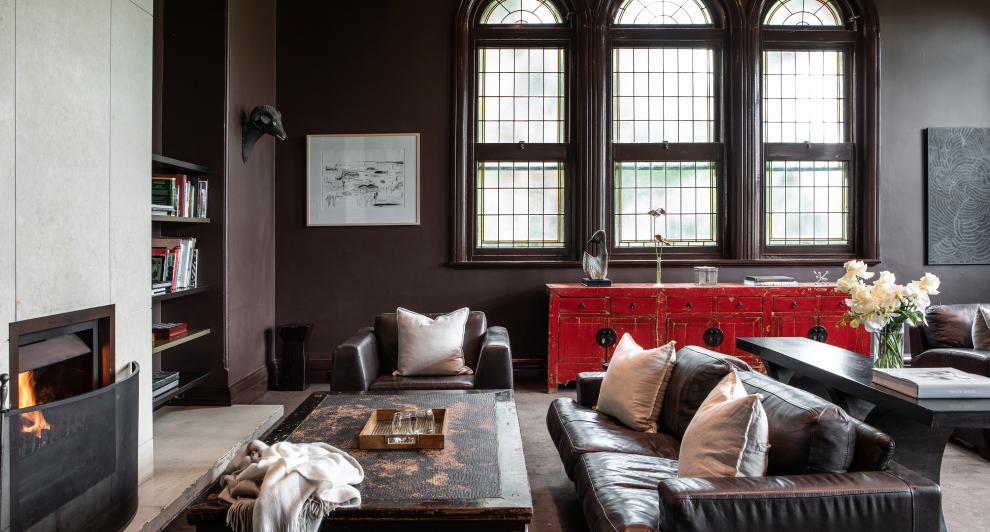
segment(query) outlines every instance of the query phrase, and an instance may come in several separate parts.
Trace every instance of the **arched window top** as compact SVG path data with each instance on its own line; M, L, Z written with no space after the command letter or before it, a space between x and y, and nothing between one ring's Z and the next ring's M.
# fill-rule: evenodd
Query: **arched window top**
M805 26L828 27L841 27L842 23L839 9L830 0L776 0L768 11L763 23L768 26Z
M481 24L560 24L562 20L561 14L550 0L492 0L482 12Z
M712 25L712 18L710 12L702 0L624 0L620 6L615 16L615 24L620 25Z

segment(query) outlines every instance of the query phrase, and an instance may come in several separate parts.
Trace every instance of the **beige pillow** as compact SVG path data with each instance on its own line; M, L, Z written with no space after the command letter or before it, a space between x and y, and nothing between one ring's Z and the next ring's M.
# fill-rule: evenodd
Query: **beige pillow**
M602 383L596 410L612 416L631 428L641 431L655 433L657 429L657 421L664 395L675 361L674 341L658 348L643 350L627 332L620 340L614 352Z
M978 310L974 322L972 330L972 338L975 349L990 351L990 307L981 306Z
M736 374L732 371L709 394L688 425L681 442L678 477L716 477L763 476L767 467L767 452L769 448L767 416L762 406L760 394L748 394Z
M465 307L434 319L400 307L397 311L398 339L398 353L397 370L393 374L404 376L444 376L473 373L472 369L465 366L463 347L466 323L470 310Z

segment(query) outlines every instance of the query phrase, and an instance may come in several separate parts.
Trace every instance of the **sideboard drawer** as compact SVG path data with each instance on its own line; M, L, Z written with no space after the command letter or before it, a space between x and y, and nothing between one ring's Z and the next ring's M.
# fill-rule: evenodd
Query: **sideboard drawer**
M822 296L820 300L820 310L827 312L833 312L840 313L847 310L845 303L846 296Z
M784 313L791 312L814 312L816 309L816 297L812 296L774 296L772 308L774 312L780 312Z
M559 301L560 312L571 313L605 313L607 302L606 298L585 298L561 297Z
M669 312L674 313L711 313L713 310L713 301L711 297L696 297L673 296L667 298L667 307Z
M640 315L640 314L649 315L655 314L657 307L656 299L650 298L624 297L612 297L609 311L613 314L627 315L631 314Z
M751 297L747 296L739 297L721 296L717 298L716 310L720 313L755 313L763 311L763 298L759 297Z

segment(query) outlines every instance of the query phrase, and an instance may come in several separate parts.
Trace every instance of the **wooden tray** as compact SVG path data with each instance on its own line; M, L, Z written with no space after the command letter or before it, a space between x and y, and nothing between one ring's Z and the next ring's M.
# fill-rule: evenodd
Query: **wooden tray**
M432 408L437 431L433 434L391 435L391 425L396 409L375 409L359 434L359 448L366 450L431 449L443 449L447 427L446 408Z

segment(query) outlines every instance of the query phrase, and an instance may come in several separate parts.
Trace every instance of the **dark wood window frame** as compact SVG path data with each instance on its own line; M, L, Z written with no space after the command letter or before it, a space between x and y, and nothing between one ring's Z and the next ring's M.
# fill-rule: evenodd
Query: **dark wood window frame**
M718 247L664 249L666 264L770 265L835 264L853 257L879 263L879 212L878 189L879 151L879 30L873 0L832 0L847 22L846 29L817 29L763 28L762 19L774 0L753 0L742 8L729 0L707 0L715 27L616 27L611 21L622 0L555 0L567 27L531 26L521 35L519 26L480 26L477 21L488 0L463 0L457 13L455 59L455 108L451 267L514 266L578 266L586 238L599 228L605 228L614 243L612 184L614 161L611 131L611 59L613 46L715 46L716 76L716 144L625 145L616 147L637 160L654 160L660 149L665 160L696 160L701 154L720 165L718 189ZM808 160L807 144L764 144L762 133L762 57L764 46L847 50L847 144L813 146L812 158L824 159L838 154L849 161L850 213L848 246L769 246L765 245L763 168L767 157ZM478 46L501 45L517 47L563 45L567 50L567 144L563 151L558 145L489 145L476 147L476 59ZM483 249L475 246L475 172L479 154L504 160L532 160L536 154L566 161L565 249ZM612 248L612 265L649 265L654 260L651 248Z

